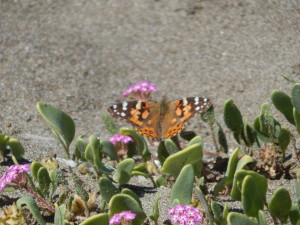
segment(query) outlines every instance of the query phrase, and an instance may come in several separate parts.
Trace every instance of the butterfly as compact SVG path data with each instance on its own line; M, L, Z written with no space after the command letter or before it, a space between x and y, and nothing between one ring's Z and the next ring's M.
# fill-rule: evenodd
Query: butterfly
M162 140L173 137L185 127L185 123L197 113L202 113L209 109L211 105L211 101L207 98L201 97L190 97L171 101L164 99L160 102L148 101L130 101L117 104L110 106L108 110L114 118L125 119L129 123L140 133L150 139Z

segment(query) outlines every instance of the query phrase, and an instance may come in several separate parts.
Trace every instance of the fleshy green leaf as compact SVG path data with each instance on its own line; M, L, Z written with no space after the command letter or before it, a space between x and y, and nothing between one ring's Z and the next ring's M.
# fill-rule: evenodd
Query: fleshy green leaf
M79 224L82 225L109 225L109 218L108 214L104 213L100 213L102 214L98 214L90 217L88 219L81 223Z
M100 191L100 194L103 200L106 200L104 201L109 202L113 195L120 193L119 192L119 191L107 177L101 177L98 183Z
M298 83L296 83L292 88L292 92L291 96L292 98L292 102L294 106L295 107L297 112L300 114L300 84Z
M121 185L128 183L131 177L131 174L135 164L135 162L133 159L129 158L122 161L117 165L117 169L113 176L113 179Z
M66 147L68 147L74 138L75 132L75 126L74 122L70 116L56 107L49 104L43 102L39 102L38 104L37 102L37 109L40 114L43 118L50 126L54 131L63 137L64 142L66 145Z
M291 124L295 125L295 123L293 115L293 106L292 101L290 96L289 96L284 92L280 90L273 90L271 94L271 99L273 103L277 110L279 110Z
M180 203L181 204L185 204L185 205L190 203L192 198L192 194L194 179L194 171L192 165L188 164L189 165L185 165L180 172L172 189L171 194L171 202L172 202L176 199L178 199Z
M287 221L292 204L291 198L289 193L288 190L282 187L276 190L272 196L269 202L269 210L272 215L278 218L281 222L285 223Z
M7 143L11 150L13 157L14 155L16 159L20 159L24 154L24 149L20 142L16 139L12 138L10 138Z
M228 215L227 219L228 225L258 225L257 220L253 218L248 217L245 215L238 213L234 212L230 212Z
M32 197L26 196L17 200L16 204L18 209L21 210L22 210L22 206L25 205L29 210L33 216L37 221L40 225L46 225L46 224L43 218L35 201Z
M111 218L114 214L119 213L123 211L130 211L138 215L136 217L132 222L132 225L141 225L147 217L143 210L135 199L128 195L124 194L118 194L113 196L109 203L110 213L109 211L109 215Z
M202 163L202 158L203 154L202 149L202 145L198 144L194 144L194 145L189 146L181 151L170 156L166 159L161 170L162 173L165 173L177 178L181 170L185 165L190 164L195 168L195 166L201 167ZM198 171L194 173L197 175ZM201 171L201 169L198 170Z

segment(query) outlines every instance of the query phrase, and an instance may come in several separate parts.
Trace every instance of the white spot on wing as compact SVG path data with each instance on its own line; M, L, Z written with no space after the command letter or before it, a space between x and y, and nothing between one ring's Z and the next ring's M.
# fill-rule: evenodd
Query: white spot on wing
M125 117L126 115L123 111L121 114L122 117Z
M139 100L138 103L136 105L136 109L141 109L141 102Z
M199 97L195 97L194 100L195 101L195 105L198 105L199 103Z
M209 100L206 98L204 98L203 101L206 102Z
M183 104L185 107L188 103L188 102L186 98L183 98Z
M123 102L122 107L122 108L124 111L128 109L127 108L128 103L127 102Z
M117 105L113 105L113 108L116 109L117 107Z
M200 108L199 106L194 109L197 110L197 111L201 109Z

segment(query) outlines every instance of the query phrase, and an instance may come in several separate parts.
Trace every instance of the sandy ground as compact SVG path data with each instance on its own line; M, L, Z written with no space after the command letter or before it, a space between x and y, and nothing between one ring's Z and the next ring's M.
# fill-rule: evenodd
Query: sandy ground
M274 88L290 92L290 84L279 75L286 74L299 81L300 45L300 5L298 0L174 0L165 1L145 0L127 1L105 0L76 1L68 0L60 1L0 0L0 120L0 131L20 140L26 149L25 158L31 161L46 157L52 152L64 158L63 150L54 139L49 128L38 114L35 106L38 101L45 101L59 107L72 116L76 124L76 137L84 134L88 136L94 134L103 139L110 137L101 120L101 111L120 100L119 95L130 85L139 81L146 80L157 84L159 92L154 94L153 98L159 100L164 96L173 99L190 96L205 96L211 98L215 107L218 120L224 125L221 113L225 99L232 98L250 124L259 113L260 105L265 102L270 102L269 95ZM188 127L204 137L207 143L212 144L206 125L193 118ZM168 199L162 194L162 210L168 207ZM229 132L228 137L231 149L236 146ZM153 199L153 195L144 194L144 203ZM159 189L159 193L166 193L167 190ZM285 122L278 113L279 120ZM149 208L145 205L145 210L149 213Z

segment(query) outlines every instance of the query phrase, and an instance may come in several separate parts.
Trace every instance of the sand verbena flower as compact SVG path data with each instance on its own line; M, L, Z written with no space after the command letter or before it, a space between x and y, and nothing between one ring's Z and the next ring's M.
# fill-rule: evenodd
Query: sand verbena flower
M189 205L177 205L168 211L168 216L170 219L172 223L177 223L181 225L195 225L200 223L203 221L203 217L200 212L200 210Z
M118 153L118 155L121 159L127 152L127 145L128 143L133 141L133 139L129 136L127 136L119 134L116 134L109 138L109 141L115 145L115 148Z
M130 211L123 211L120 213L116 214L110 218L109 223L111 225L115 224L130 225L132 220L136 217L136 214L135 214Z
M17 189L26 186L27 182L25 174L26 171L27 173L30 169L29 163L24 165L13 165L8 168L6 172L4 172L4 173L0 179L0 192L2 192L3 191L5 187L13 187Z
M157 88L155 84L149 82L143 81L141 82L139 82L131 86L126 90L125 90L121 96L122 97L127 97L135 99L135 100L146 101L150 100L150 96L151 92L156 92L157 90Z

